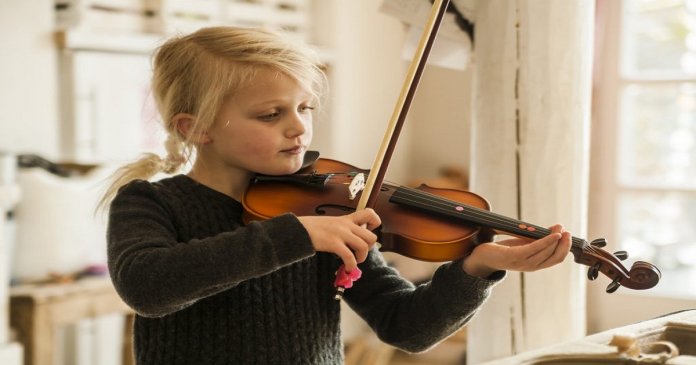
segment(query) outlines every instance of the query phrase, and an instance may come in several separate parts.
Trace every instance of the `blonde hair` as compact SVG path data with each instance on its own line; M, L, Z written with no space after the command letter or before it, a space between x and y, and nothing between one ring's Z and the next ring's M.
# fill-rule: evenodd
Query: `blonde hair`
M99 208L105 208L123 185L135 179L148 179L160 172L172 174L178 171L185 163L189 162L196 148L190 138L211 128L222 105L237 90L253 79L256 72L262 68L272 68L296 80L302 87L311 92L318 102L325 84L325 77L315 53L308 47L289 38L280 33L258 28L210 27L201 29L188 35L171 38L156 50L153 61L152 91L167 136L165 144L166 156L162 157L153 153L146 153L139 160L123 166L114 173L112 182L99 203ZM178 113L186 113L196 116L187 136L182 135L172 121Z

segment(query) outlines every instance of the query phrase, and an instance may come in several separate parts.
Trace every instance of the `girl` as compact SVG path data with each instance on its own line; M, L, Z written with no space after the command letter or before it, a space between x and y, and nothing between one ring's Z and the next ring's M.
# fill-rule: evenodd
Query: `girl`
M380 217L370 208L340 217L296 216L290 213L264 221L243 225L241 199L251 179L258 173L271 175L290 174L299 169L312 136L312 114L325 81L317 61L307 49L269 31L216 26L170 40L157 50L154 60L153 91L167 134L165 159L152 154L121 168L102 202L109 203L108 260L111 278L120 296L137 312L133 332L137 364L340 364L344 360L339 325L339 302L334 300L333 274L342 262L349 272L359 264L364 276L344 295L348 304L369 323L383 341L410 352L425 351L464 325L488 296L491 288L505 276L504 270L532 271L561 263L570 248L570 234L555 225L550 235L533 242L517 239L479 245L468 258L441 265L429 283L416 287L386 265L379 251L370 249L378 238L370 231L380 225ZM191 158L191 171L154 182L146 181L158 172L173 173Z

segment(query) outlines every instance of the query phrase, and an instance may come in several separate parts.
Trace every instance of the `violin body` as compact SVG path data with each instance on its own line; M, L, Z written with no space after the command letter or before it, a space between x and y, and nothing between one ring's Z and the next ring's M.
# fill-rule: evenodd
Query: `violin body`
M479 243L492 241L495 233L503 233L515 236L539 239L551 233L549 229L490 212L490 205L486 199L474 193L459 190L434 188L422 185L417 188L411 188L383 183L373 206L383 222L377 232L382 251L391 251L417 260L437 262L454 260L469 255ZM299 216L313 216L318 215L337 216L349 214L356 210L358 200L351 196L349 186L358 174L365 174L369 172L335 160L318 158L316 153L316 159L294 175L282 176L258 176L250 185L242 201L244 209L243 218L245 223L256 220L265 220L289 212ZM588 279L595 280L600 272L613 280L605 290L612 293L622 285L632 289L647 289L656 285L661 277L660 269L649 263L637 260L628 271L620 262L629 255L623 251L612 254L600 249L607 243L601 238L588 243L585 239L572 237L571 253L577 263L589 266Z
M469 255L477 243L490 241L493 236L491 231L461 220L434 215L427 212L390 201L399 188L385 183L380 190L374 208L382 220L382 225L378 233L380 250L395 252L414 259L434 262L449 261ZM357 173L367 174L367 170L361 170L347 164L331 159L318 159L313 167L315 174L332 174L332 182L320 187L308 187L297 183L255 182L247 192L242 202L245 208L244 222L267 219L291 211L298 216L311 215L321 215L336 216L348 214L355 211L358 201L350 199L347 185ZM489 209L490 205L484 198L473 193L451 189L437 189L422 185L417 190L483 209Z

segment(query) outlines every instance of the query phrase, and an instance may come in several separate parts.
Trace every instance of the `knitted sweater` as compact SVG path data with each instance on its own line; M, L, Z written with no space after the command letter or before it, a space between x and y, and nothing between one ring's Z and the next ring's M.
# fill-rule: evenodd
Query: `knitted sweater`
M339 328L340 306L334 299L333 275L341 262L336 255L314 251L307 232L295 216L288 214L264 221L243 225L241 217L243 208L239 202L184 175L178 175L153 183L137 179L121 189L111 205L108 230L108 261L111 278L118 293L137 313L134 326L134 341L136 360L139 365L170 364L342 364L343 348ZM387 265L378 250L372 250L365 262L359 264L364 276L345 292L345 300L374 330L383 341L407 351L416 352L425 350L447 337L467 322L489 294L490 289L505 275L501 272L489 281L463 273L460 261L440 265L430 282L416 287Z

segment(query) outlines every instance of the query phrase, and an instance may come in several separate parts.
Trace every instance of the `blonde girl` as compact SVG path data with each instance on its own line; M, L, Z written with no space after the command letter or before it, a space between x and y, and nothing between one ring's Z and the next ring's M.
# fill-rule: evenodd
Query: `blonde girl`
M450 335L470 319L508 269L530 271L561 263L570 248L570 234L554 225L551 235L533 242L517 239L479 245L467 259L441 264L429 283L416 287L387 265L373 246L378 237L371 231L381 224L378 214L369 209L338 217L298 217L290 212L266 221L243 224L240 200L255 174L281 175L299 170L312 137L312 117L326 80L314 55L307 47L268 30L213 26L168 41L155 52L152 88L167 136L165 157L150 154L118 171L102 202L109 206L108 251L109 273L119 294L137 313L134 325L134 350L137 364L342 364L344 358L339 326L340 306L334 299L333 276L341 263L351 272L359 263L364 276L345 294L345 301L368 322L383 341L410 352L424 351ZM172 175L152 182L152 176L162 172ZM185 173L177 173L186 164L191 166Z

